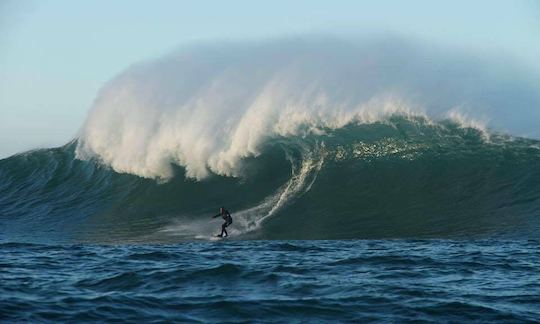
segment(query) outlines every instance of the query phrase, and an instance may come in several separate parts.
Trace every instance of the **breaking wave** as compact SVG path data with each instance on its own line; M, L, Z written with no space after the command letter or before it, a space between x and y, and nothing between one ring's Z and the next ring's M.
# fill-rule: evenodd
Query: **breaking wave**
M234 215L231 232L236 238L301 239L418 237L534 236L539 234L540 198L540 142L536 140L540 100L533 78L507 65L496 68L471 56L453 54L392 39L382 41L350 42L334 39L303 38L246 44L238 43L203 45L184 49L163 58L134 65L102 88L77 139L63 147L25 152L0 161L0 238L23 241L157 241L210 239L221 224L209 218L224 204Z
M242 159L260 155L263 144L275 137L316 135L328 129L337 129L354 122L373 123L393 114L424 115L434 120L450 118L478 128L489 122L489 126L518 135L539 136L537 125L540 118L540 92L534 86L533 78L506 64L506 68L462 54L450 54L446 51L426 48L397 39L350 41L331 38L309 38L305 37L256 43L227 43L189 47L159 59L134 65L105 86L98 96L81 131L76 152L80 159L97 158L117 171L166 181L173 176L172 163L184 167L188 177L201 180L213 173L226 176L242 176Z
M242 177L211 175L200 182L187 177L185 168L171 165L173 176L165 183L128 174L120 174L99 163L75 159L76 142L61 148L28 152L0 161L0 205L3 236L19 240L116 241L162 241L210 239L220 226L220 222L210 219L223 204L233 213L234 221L231 232L236 238L299 239L418 237L534 236L539 234L540 194L540 141L486 132L447 120L436 122L420 117L394 115L380 121L368 124L352 123L337 129L325 129L322 134L276 137L261 144L259 155L242 159Z

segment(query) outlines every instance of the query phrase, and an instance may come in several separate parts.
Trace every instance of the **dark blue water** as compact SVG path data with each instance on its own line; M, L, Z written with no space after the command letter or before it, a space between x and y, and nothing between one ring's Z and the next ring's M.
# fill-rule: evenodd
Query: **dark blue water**
M89 321L156 322L287 322L322 321L365 322L373 321L394 322L410 321L443 322L540 322L540 242L536 240L508 241L482 240L455 241L451 240L351 240L329 241L242 241L224 240L216 242L197 242L161 245L52 245L5 243L1 245L0 274L0 320L7 322Z

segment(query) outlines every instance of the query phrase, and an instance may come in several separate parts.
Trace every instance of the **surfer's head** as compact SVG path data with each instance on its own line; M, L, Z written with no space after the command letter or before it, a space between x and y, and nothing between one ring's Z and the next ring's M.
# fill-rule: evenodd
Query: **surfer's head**
M223 213L225 209L223 208L225 207L220 207L219 211L221 212L219 213Z

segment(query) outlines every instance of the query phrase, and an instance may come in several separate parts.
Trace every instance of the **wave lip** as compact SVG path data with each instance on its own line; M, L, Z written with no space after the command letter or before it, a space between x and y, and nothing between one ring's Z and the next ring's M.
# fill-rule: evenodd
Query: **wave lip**
M96 158L116 171L154 179L169 180L174 176L173 164L183 167L187 177L202 180L214 174L237 177L243 176L243 160L260 155L266 142L273 138L323 133L326 129L339 129L351 123L374 123L397 113L404 115L423 115L439 121L449 115L471 126L479 127L473 120L490 120L490 126L517 134L539 134L536 126L540 116L536 107L540 106L540 96L533 79L507 64L505 69L488 62L480 64L473 56L432 49L397 39L350 41L334 38L299 37L258 43L226 43L187 48L159 59L138 64L128 69L107 84L99 94L80 133L76 154L81 159ZM510 115L509 110L517 108L518 112Z

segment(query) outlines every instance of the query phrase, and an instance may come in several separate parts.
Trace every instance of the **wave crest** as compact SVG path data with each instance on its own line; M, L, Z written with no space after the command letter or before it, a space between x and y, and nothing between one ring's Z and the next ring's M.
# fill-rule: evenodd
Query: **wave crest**
M187 48L163 58L133 66L109 83L99 94L80 133L76 154L80 159L97 158L118 172L135 174L144 177L168 180L174 175L172 164L183 166L189 178L204 179L211 173L235 177L242 176L244 158L260 155L263 142L279 136L301 136L321 133L328 129L338 129L352 122L373 123L393 114L424 116L435 119L443 118L449 113L457 119L465 115L458 112L464 109L471 118L460 122L471 127L471 120L487 115L494 126L501 126L504 130L537 131L534 121L539 119L539 113L533 111L531 118L519 117L519 123L508 116L507 107L501 107L501 96L520 98L528 105L540 105L539 93L528 87L516 88L502 81L509 73L498 73L491 67L483 66L470 57L444 54L398 40L351 42L335 39L298 38L250 44L244 43L218 44ZM476 107L468 113L464 107ZM485 95L495 92L497 96Z

